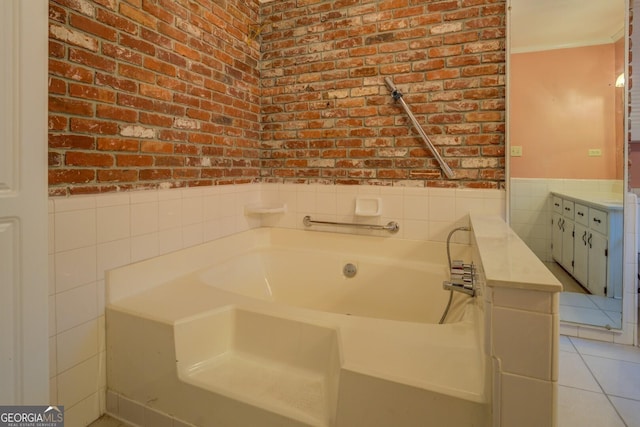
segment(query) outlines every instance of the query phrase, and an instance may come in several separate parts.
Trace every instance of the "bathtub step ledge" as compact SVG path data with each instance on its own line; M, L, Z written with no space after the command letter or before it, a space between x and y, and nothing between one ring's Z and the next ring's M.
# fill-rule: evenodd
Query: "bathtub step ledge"
M327 410L329 404L326 398L326 389L323 375L310 371L293 368L289 365L275 363L267 359L240 352L229 352L200 364L181 376L181 380L201 388L221 394L313 426L329 426Z

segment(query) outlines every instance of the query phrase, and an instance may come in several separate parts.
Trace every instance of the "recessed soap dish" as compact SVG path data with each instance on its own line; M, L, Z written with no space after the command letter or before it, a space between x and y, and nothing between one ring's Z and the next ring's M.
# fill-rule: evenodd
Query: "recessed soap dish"
M274 205L263 205L249 205L245 206L245 215L256 215L269 214L286 213L286 204Z
M376 216L380 216L382 209L382 202L380 198L374 197L357 197L356 199L355 216L365 216L369 217Z

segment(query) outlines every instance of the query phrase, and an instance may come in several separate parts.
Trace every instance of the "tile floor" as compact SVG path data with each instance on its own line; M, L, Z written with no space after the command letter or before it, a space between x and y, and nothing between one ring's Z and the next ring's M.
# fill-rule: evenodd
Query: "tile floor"
M588 340L572 337L560 336L560 351L558 427L640 427L640 348Z
M545 265L563 285L564 290L560 295L560 321L608 327L615 329L621 328L622 324L622 300L594 295L589 294L577 281L555 262L546 262Z
M588 340L572 337L560 336L560 358L558 412L558 427L640 427L640 348ZM112 418L106 416L91 424L91 427L129 427L128 425Z
M544 262L545 265L552 273L563 285L563 289L565 292L569 292L581 294L588 294L589 292L583 287L567 272L556 262Z
M560 293L560 321L608 327L615 329L620 329L622 325L622 300L595 295L567 292Z

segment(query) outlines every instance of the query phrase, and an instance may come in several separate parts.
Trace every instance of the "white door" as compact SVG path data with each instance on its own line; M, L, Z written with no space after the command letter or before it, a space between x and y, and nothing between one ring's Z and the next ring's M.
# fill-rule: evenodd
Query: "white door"
M49 400L48 350L47 191L47 64L48 2L41 0L0 0L0 404L47 404Z

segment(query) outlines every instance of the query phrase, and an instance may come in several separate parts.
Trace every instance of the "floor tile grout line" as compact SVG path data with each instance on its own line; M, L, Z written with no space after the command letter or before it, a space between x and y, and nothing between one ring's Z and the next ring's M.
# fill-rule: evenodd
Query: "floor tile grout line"
M620 362L631 363L631 364L640 365L640 360L638 361L633 361L625 359L622 359L618 357L606 356L599 354L595 354L580 352L578 349L577 352L585 356L600 358L601 359L612 360Z
M607 395L610 396L618 398L640 403L640 399L636 399L625 396L618 395L613 393Z
M625 427L629 427L617 408L613 403L609 395L605 391L603 387L596 377L584 358L583 355L576 346L570 336L569 339L572 343L576 349L579 356L582 361L587 369L607 400ZM615 360L614 358L610 360Z

